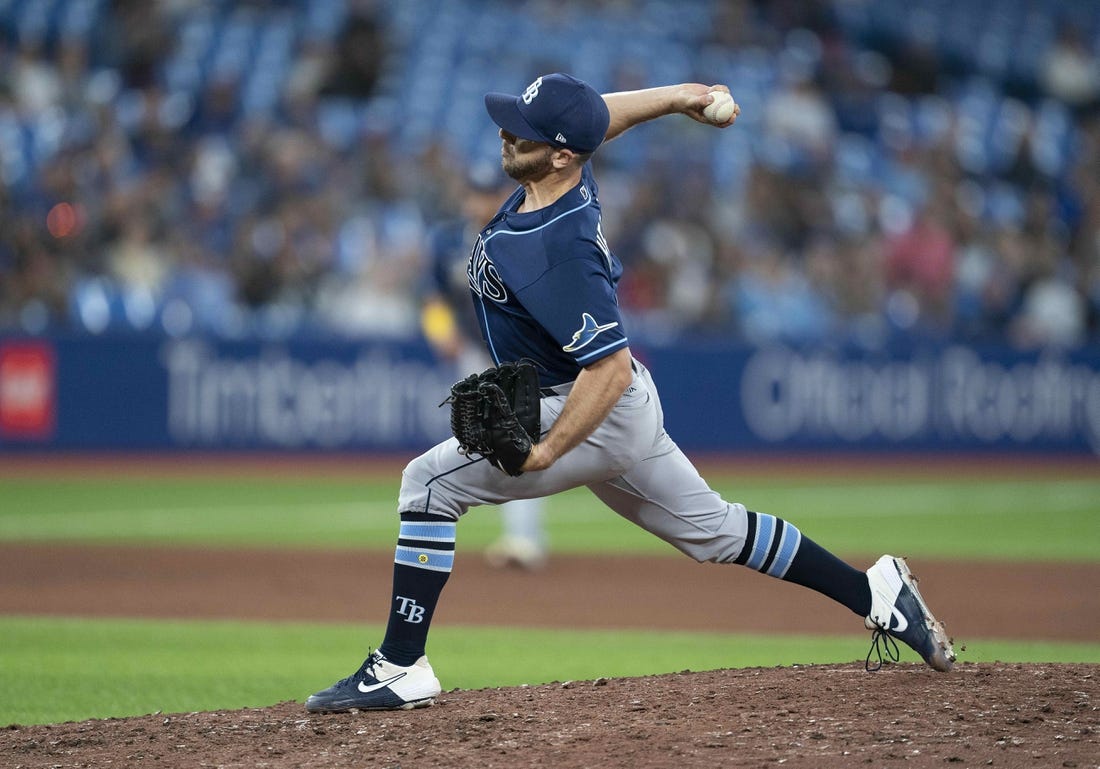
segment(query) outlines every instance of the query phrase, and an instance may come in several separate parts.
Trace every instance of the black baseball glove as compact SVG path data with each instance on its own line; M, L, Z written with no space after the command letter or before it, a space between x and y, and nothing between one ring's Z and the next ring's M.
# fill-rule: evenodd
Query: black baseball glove
M541 432L539 378L535 366L526 360L514 363L505 363L470 376L454 384L449 398L443 402L451 404L451 429L459 444L460 452L480 454L496 467L512 476L522 475L520 469L530 453L533 444L539 440Z

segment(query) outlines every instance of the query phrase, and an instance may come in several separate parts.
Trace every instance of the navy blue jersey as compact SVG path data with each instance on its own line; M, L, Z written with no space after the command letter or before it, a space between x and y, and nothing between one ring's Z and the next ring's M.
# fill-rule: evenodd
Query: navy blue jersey
M526 194L522 188L517 189L480 233L469 258L467 273L483 338L495 363L529 358L538 365L543 387L573 381L580 369L628 345L615 288L623 270L619 261L611 252L601 232L597 187L588 164L584 165L580 183L551 205L531 213L516 213Z

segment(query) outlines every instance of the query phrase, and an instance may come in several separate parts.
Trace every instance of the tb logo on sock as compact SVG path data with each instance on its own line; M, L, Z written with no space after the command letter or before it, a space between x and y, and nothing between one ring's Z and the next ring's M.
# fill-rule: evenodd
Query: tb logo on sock
M414 624L418 624L422 622L424 617L425 607L417 604L415 600L401 596L396 596L396 601L399 602L398 614L404 617L406 622Z

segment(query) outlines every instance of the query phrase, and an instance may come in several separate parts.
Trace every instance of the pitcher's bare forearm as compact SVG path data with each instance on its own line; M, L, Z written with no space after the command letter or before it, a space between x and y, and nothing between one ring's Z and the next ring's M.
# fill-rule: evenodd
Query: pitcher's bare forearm
M526 472L547 469L560 457L584 441L606 418L632 380L631 357L629 348L624 348L581 370L569 394L561 414L545 437L533 446L531 453L521 469Z
M610 113L610 122L604 141L612 140L633 126L665 115L683 114L701 123L712 125L703 114L703 110L714 98L709 94L715 90L730 92L725 85L707 86L696 82L602 95ZM727 127L733 124L740 110L738 106L729 121L720 127Z

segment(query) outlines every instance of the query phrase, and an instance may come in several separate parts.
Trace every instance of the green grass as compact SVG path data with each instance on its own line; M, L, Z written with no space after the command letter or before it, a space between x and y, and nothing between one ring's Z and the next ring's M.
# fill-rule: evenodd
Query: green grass
M382 627L330 625L132 620L96 620L0 617L0 633L5 647L0 659L0 726L135 715L264 706L287 700L302 701L310 693L351 672L365 654L367 641L381 636ZM585 631L440 627L434 630L429 652L446 690L644 675L672 671L838 662L860 665L868 647L867 636L821 637L694 634L647 631ZM1100 662L1100 644L1034 643L971 641L961 661ZM918 658L905 649L903 660L914 661ZM584 649L584 654L563 654L567 649Z
M322 625L18 618L0 618L0 725L265 705L303 697L351 671L383 628ZM321 547L392 550L396 529L397 474L390 480L309 475L305 472L272 478L191 476L154 479L125 476L26 478L0 477L0 541L78 541L106 543ZM1048 473L1031 478L1000 475L938 480L886 475L874 478L761 478L729 473L707 473L714 488L728 499L787 518L830 549L850 556L873 557L888 549L927 558L1100 561L1100 478L1056 477ZM438 627L433 630L429 651L446 687L475 688L607 676L632 676L677 670L862 660L868 637L834 638ZM678 557L670 546L616 517L584 489L551 498L546 518L554 552L662 553ZM963 661L1100 661L1100 644L1024 643L969 639ZM499 531L496 514L475 509L459 525L460 548L483 548ZM585 654L562 655L564 649L585 649Z
M334 547L389 550L397 528L395 508L397 482L288 476L274 479L134 478L74 479L0 479L0 541L53 540L176 544ZM725 474L712 476L712 486L730 500L789 519L811 537L846 555L874 556L888 549L902 549L909 556L979 559L1100 561L1100 479L1076 478L917 480L885 477L874 481L761 479ZM549 499L547 518L552 547L559 552L674 552L669 546L630 525L603 507L587 490L579 489ZM477 508L465 517L459 529L460 547L483 547L497 534L497 516L491 511Z
M238 545L371 547L394 538L398 519L394 512L397 484L303 477L222 479L207 478L161 479L115 477L103 479L0 479L0 499L5 500L0 516L0 540L65 540L69 541Z

